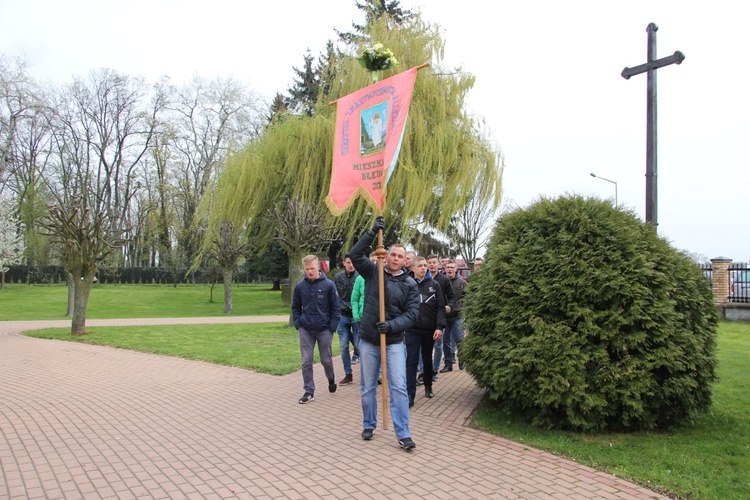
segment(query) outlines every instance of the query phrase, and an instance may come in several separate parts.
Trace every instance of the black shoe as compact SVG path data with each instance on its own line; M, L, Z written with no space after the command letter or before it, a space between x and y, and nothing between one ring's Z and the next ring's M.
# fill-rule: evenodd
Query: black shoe
M373 434L374 430L372 429L364 429L361 434L362 439L365 440L370 440L373 438Z
M414 400L413 398L409 398L409 408L412 408L414 405Z
M314 395L311 393L307 392L297 401L301 404L305 404L309 402L314 400Z
M439 369L439 373L444 373L449 372L453 370L452 365L445 365L440 371Z
M328 388L330 393L335 393L337 389L337 385L334 380L331 380L330 379Z
M422 373L419 373L416 380L416 385L419 386L423 385L424 383L424 377Z
M407 437L402 439L398 440L400 447L408 451L413 449L416 448L416 444L414 442L410 437Z
M459 359L458 366L459 370L464 370L465 366L465 362L460 360Z
M429 398L433 398L434 396L434 394L431 388L425 388L425 397Z

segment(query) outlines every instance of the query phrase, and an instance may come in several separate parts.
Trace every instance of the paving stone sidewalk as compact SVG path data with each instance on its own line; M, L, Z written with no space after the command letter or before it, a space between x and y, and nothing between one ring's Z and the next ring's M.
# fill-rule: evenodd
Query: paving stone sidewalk
M42 321L38 322L0 322L0 499L43 498L414 498L667 498L640 486L567 460L470 428L467 423L482 394L464 370L442 374L434 386L436 398L428 400L419 391L410 422L417 448L411 453L399 448L392 428L377 428L373 441L362 441L359 375L355 368L355 382L329 395L322 367L314 367L318 389L313 402L303 406L296 402L303 392L300 373L279 377L236 368L112 348L29 338L18 333L25 330L55 326L69 326L69 322ZM271 321L286 321L286 316L86 321L88 326ZM344 377L339 357L335 364L337 379Z

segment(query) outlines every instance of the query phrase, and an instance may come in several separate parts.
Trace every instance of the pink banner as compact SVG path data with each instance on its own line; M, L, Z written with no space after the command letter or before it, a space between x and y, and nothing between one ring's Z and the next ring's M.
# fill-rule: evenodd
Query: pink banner
M334 215L341 215L358 196L363 196L378 213L382 213L385 203L386 185L395 167L400 149L417 71L422 67L415 67L336 100L337 114L330 190L326 202Z

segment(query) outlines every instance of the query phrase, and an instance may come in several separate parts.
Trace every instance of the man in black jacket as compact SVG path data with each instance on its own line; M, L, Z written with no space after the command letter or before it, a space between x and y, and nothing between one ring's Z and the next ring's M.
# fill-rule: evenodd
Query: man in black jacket
M389 248L385 259L384 280L386 321L380 322L378 265L368 259L369 249L377 233L385 228L382 217L377 217L371 231L366 231L349 253L355 268L365 280L365 303L360 325L361 402L363 413L363 426L362 439L370 440L377 425L377 382L381 362L380 337L385 334L387 369L387 377L390 393L391 415L397 439L401 447L407 450L415 448L409 427L409 412L405 368L405 350L403 344L404 332L417 318L419 311L419 295L416 283L403 268L406 250L402 245L393 245Z
M464 339L463 326L464 319L462 315L463 300L467 283L458 273L458 266L454 259L449 259L444 267L446 276L450 281L456 297L454 306L446 316L447 324L443 337L444 367L439 371L442 373L452 371L455 357L457 356L458 347ZM464 365L463 361L459 357L459 369L463 369Z
M345 375L343 379L339 381L339 385L347 385L353 381L352 368L352 364L359 363L358 337L359 325L353 318L353 312L351 302L351 298L354 284L358 274L353 265L349 254L346 254L343 262L344 270L336 274L333 280L337 289L341 306L341 317L337 330L339 336L341 357ZM350 356L349 345L350 341L354 348L353 358Z
M405 338L407 350L406 372L407 380L407 389L409 396L409 407L413 406L415 397L417 368L421 350L422 359L430 359L435 341L441 342L446 323L445 303L442 290L438 282L432 278L425 257L417 257L414 262L412 270L419 289L420 297L420 307L417 321L406 331ZM425 396L431 399L434 395L432 388L432 380L433 370L429 362L424 365L424 374Z
M302 261L306 277L295 286L291 307L294 326L298 329L302 362L302 370L304 393L299 400L300 405L314 400L315 385L313 375L313 355L315 343L317 342L321 362L329 383L329 392L334 393L337 389L332 358L332 347L333 332L338 325L340 318L340 302L335 285L320 269L319 259L314 255L306 255Z
M440 261L439 256L432 254L427 256L427 264L433 279L434 279L440 284L445 300L445 311L448 315L455 305L455 295L451 283L445 275L439 271ZM432 380L434 381L438 380L438 373L443 353L443 342L436 342L434 348L434 354L432 360L434 374ZM424 365L428 361L424 359Z

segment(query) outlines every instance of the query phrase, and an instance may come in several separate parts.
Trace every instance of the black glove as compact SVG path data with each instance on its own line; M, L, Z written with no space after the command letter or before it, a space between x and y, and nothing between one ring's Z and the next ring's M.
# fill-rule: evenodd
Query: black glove
M372 227L372 232L376 234L381 230L385 230L385 225L383 220L383 216L377 216L375 220Z
M392 330L390 325L386 322L378 322L376 325L377 331L381 334L387 334L391 333Z

